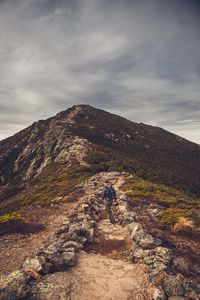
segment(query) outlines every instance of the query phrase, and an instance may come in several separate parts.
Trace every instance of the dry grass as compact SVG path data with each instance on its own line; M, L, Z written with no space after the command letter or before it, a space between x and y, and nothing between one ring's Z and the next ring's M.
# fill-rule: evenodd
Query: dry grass
M172 231L176 233L186 233L193 232L194 230L194 225L193 221L188 219L189 218L184 217L180 217L178 220L178 222L173 226Z

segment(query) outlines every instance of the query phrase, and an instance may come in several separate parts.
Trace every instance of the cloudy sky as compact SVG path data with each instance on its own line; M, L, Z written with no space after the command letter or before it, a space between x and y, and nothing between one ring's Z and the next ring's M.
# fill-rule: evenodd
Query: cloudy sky
M0 139L7 137L29 125L35 121L49 117L75 104L87 104L119 114L134 121L159 126L195 142L200 144L200 1L196 0L77 0L0 0Z

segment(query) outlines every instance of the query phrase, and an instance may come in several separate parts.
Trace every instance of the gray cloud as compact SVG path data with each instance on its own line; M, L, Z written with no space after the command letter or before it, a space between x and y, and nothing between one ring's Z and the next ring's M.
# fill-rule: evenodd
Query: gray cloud
M17 0L5 0L0 2L0 139L8 136L29 125L36 120L48 117L74 104L83 103L92 105L124 116L134 121L160 126L200 144L199 132L200 124L200 55L199 20L200 6L198 1L186 0L167 1L157 0L142 1L130 0L121 1L115 0L108 1L104 0Z

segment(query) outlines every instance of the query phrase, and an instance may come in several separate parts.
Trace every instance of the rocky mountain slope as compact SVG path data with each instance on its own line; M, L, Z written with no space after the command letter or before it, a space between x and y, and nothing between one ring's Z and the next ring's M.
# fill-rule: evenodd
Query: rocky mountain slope
M1 213L14 210L34 202L44 202L68 192L83 179L100 171L126 171L145 179L165 184L196 195L200 195L200 146L159 128L129 121L126 119L92 107L87 105L76 105L46 120L36 122L24 130L0 142L0 203Z

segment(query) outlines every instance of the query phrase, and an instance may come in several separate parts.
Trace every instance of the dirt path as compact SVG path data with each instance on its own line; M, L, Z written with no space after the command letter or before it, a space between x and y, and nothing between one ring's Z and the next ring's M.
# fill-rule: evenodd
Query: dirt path
M129 238L129 234L126 228L117 224L115 225L109 224L108 220L104 219L98 224L97 231L97 236L94 244L87 248L87 254L83 250L80 254L78 263L75 268L72 268L69 273L74 283L71 289L70 300L77 300L95 299L104 300L123 300L140 299L146 300L151 299L152 289L147 277L143 266L135 264L125 261L127 256L128 251L134 247L133 243Z
M102 300L152 300L153 288L149 281L145 270L145 266L140 264L134 264L126 258L129 250L134 248L134 243L130 239L127 228L117 224L110 224L105 216L102 212L103 217L97 225L95 239L93 243L87 246L84 250L79 252L79 256L77 264L72 268L65 272L60 272L44 276L40 284L41 288L41 296L40 300L87 300L91 299ZM103 212L103 205L101 209Z
M76 282L73 286L71 292L71 300L86 300L91 299L112 300L121 299L119 300L144 299L151 299L148 294L149 284L148 280L145 275L144 270L138 265L130 264L121 260L117 260L103 256L99 254L93 254L81 253L77 267L71 269L70 273L72 278L76 278Z
M66 287L68 284L68 289L67 296L63 294L59 299L82 300L94 299L105 300L152 300L153 289L148 279L143 265L133 264L128 258L128 254L135 246L129 235L127 228L122 226L119 224L110 224L105 212L104 204L100 204L101 219L97 224L95 239L93 243L88 245L83 251L80 251L78 262L76 266L68 271L68 275L66 279ZM120 194L120 188L124 182L124 178L114 173L101 173L97 186L93 188L93 192L101 191L105 180L109 180L114 186L117 192L118 198ZM99 202L101 197L99 193ZM57 294L56 290L54 295Z

